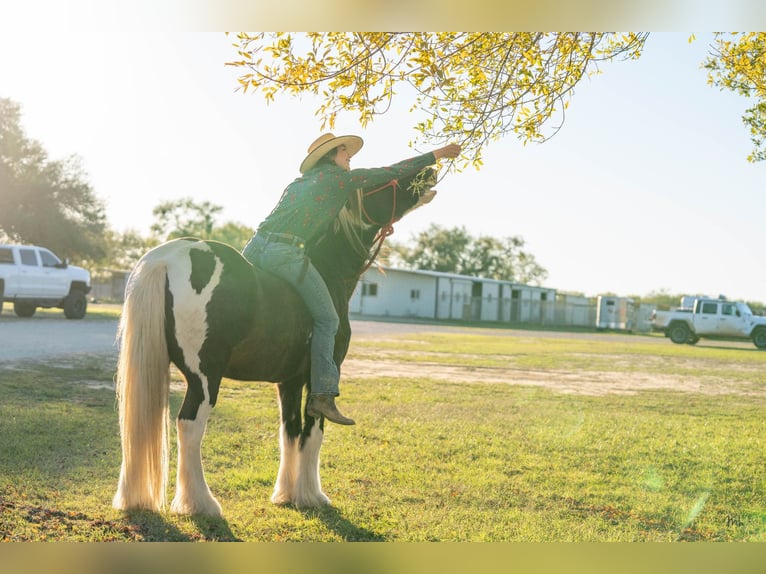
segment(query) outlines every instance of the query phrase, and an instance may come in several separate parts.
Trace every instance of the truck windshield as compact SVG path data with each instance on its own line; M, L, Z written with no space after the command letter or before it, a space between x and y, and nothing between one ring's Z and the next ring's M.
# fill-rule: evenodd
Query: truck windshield
M55 267L61 263L60 259L54 255L49 251L42 249L39 251L43 266L50 267Z
M738 303L737 306L739 310L741 315L752 315L752 311L746 303Z

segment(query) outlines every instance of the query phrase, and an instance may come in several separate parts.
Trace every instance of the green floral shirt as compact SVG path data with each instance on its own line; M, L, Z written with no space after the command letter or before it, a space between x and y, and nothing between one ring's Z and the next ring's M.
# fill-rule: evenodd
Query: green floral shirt
M430 152L397 163L387 167L366 169L365 168L346 170L336 165L320 164L314 167L288 185L277 205L267 218L259 225L259 231L277 232L295 235L309 242L326 230L352 193L359 189L364 193L377 189L395 180L411 177L436 162L434 154Z

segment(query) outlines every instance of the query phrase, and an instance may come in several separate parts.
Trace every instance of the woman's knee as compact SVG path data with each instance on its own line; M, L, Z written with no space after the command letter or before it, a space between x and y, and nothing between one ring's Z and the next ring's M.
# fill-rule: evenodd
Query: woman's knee
M315 329L319 328L326 332L336 333L339 327L339 317L333 306L332 308L328 308L324 309L324 312L314 317L314 321Z

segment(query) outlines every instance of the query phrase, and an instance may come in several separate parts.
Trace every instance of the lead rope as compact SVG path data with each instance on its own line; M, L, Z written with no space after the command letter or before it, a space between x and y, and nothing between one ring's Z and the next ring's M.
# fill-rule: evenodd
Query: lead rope
M368 261L362 271L362 275L370 268L377 257L386 238L394 233L394 229L392 224L388 224L388 225L380 230L376 236L375 241L378 243L373 254Z

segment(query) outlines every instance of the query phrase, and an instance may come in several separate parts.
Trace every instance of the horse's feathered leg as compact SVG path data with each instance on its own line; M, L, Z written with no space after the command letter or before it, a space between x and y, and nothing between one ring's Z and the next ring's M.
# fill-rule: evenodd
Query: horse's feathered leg
M176 484L176 492L170 508L172 512L180 514L204 514L214 516L221 516L221 506L210 490L205 478L201 455L201 447L208 419L216 401L220 385L221 377L217 372L205 374L202 370L195 372L186 363L175 362L187 381L187 391L176 421L178 452L178 460Z
M329 500L321 490L319 471L319 452L322 441L322 430L318 421L310 417L306 417L306 425L302 432L301 402L304 382L308 375L302 374L297 377L278 385L281 421L280 426L280 465L271 501L276 504L292 504L298 507L316 507L328 504Z
M280 409L280 427L279 432L280 454L280 464L271 501L275 504L293 504L293 496L298 469L299 443L302 422L301 411L302 381L306 375L300 375L300 377L287 382L279 383L277 387Z
M299 508L312 507L317 507L330 504L330 500L322 490L319 469L319 455L323 440L323 425L319 420L306 415L300 441L300 445L297 468L297 476L294 490L293 501L294 505Z
M204 402L198 407L195 419L186 419L179 417L177 421L178 445L178 463L176 487L176 493L171 505L171 511L180 514L203 514L215 516L221 516L221 507L210 490L205 479L201 457L201 445L206 425L212 407L208 402Z

